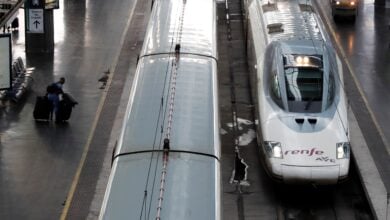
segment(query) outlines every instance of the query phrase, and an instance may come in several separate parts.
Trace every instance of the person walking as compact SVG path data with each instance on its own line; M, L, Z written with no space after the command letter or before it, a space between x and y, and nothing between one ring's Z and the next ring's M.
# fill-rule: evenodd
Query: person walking
M65 79L66 78L62 77L58 80L60 81L58 81L53 84L57 87L56 88L57 91L55 91L59 94L63 94L63 90L62 89L64 82L65 84Z
M51 114L50 118L53 119L53 113L55 114L55 118L56 122L59 122L60 120L58 114L60 100L60 96L62 96L63 92L62 88L64 83L65 83L65 79L66 78L62 77L57 82L53 83L47 87L47 96L49 101L51 101L53 107L52 108Z

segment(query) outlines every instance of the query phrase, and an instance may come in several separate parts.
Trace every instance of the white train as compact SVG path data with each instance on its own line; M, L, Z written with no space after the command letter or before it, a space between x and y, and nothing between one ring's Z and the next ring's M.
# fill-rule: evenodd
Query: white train
M330 41L323 24L313 8L310 1L304 0L282 0L278 1L258 0L245 0L248 42L247 47L251 77L252 94L255 100L256 117L258 121L258 139L266 169L273 178L285 183L300 184L335 184L347 178L349 170L350 158L350 149L346 99L343 87L343 72L341 63Z
M99 219L172 219L217 220L221 219L221 191L219 120L217 85L216 9L215 0L155 0L132 87L122 130L113 158L113 164Z

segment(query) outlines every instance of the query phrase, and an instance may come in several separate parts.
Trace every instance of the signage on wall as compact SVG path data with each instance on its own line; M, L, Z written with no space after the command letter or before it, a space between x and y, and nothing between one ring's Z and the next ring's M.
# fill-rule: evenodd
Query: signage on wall
M44 33L44 17L43 19L44 13L44 9L29 9L28 12L28 32L33 33Z
M26 0L25 5L25 14L26 22L25 20L26 26L26 32L29 33L44 33L44 14L45 0Z

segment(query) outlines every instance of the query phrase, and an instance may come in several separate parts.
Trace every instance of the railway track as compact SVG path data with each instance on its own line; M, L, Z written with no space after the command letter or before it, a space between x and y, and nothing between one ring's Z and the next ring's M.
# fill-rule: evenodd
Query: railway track
M314 219L323 220L357 219L366 220L373 219L353 164L351 166L351 175L349 180L342 184L330 187L300 186L287 186L273 182L267 175L261 163L256 140L252 132L255 131L252 99L250 91L249 76L247 67L243 16L240 0L219 1L218 8L219 74L219 87L221 122L223 193L223 219L235 219L239 220L252 219L304 220Z

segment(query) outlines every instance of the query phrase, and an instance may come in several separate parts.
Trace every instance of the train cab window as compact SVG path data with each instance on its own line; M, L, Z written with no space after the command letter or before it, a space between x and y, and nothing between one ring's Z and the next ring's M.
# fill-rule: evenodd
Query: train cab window
M276 70L274 71L272 71L271 78L270 91L271 89L271 97L276 104L280 107L283 108L282 98L281 95L279 81L278 76Z
M275 99L281 99L281 96L280 91L278 78L276 74L273 74L272 77L272 86L271 86L273 97L274 95Z
M273 53L272 60L270 60L270 64L271 63L270 67L269 84L269 90L270 96L276 105L277 104L280 108L284 109L281 92L280 87L280 82L278 74L278 70L279 60Z
M324 76L322 68L322 61L321 57L317 56L290 55L285 57L287 62L284 65L284 71L287 101L288 105L288 110L291 112L297 112L314 113L321 112L323 97L323 86Z
M331 72L330 71L329 78L327 85L328 83L328 89L326 108L330 107L333 102L335 95L335 89L336 89L335 85L334 74Z

